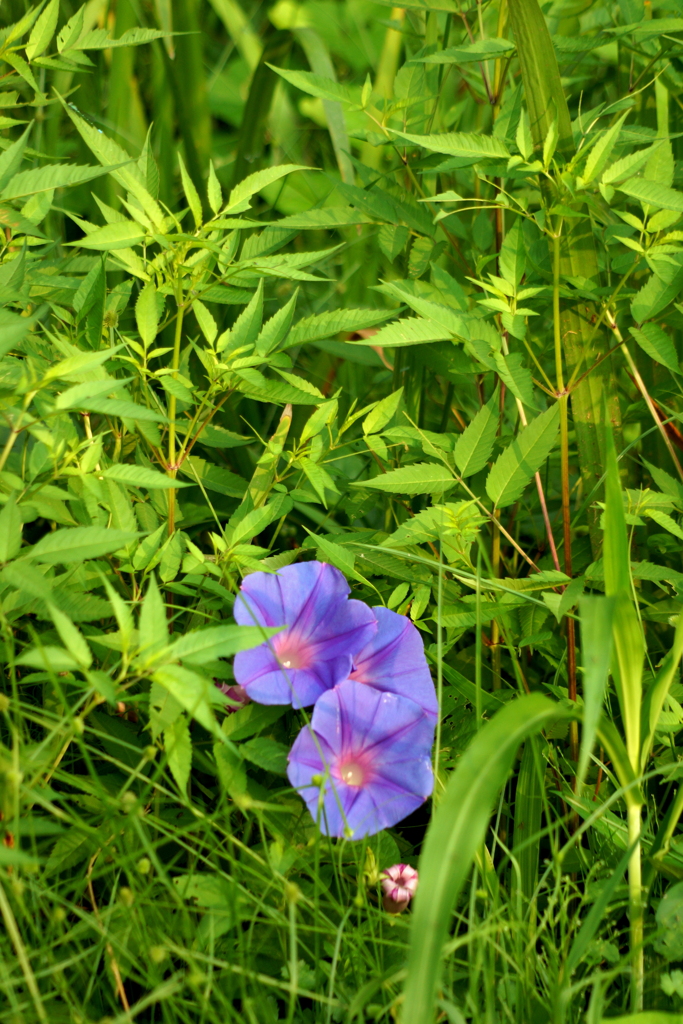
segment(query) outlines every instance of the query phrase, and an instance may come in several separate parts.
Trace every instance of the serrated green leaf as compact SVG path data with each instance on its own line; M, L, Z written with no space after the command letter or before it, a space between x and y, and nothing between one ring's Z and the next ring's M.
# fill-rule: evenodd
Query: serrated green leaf
M383 322L392 315L391 311L381 310L350 309L328 311L307 317L297 322L290 331L286 344L288 348L297 345L324 340L335 337L341 333L353 333L373 327Z
M179 151L177 155L180 169L183 190L194 219L197 230L202 226L203 220L201 201L194 183L186 170L185 164Z
M282 627L269 628L257 626L243 626L226 624L193 631L185 634L173 642L166 653L170 661L177 659L191 665L201 665L223 658L231 657L240 651L247 650L260 645L281 631Z
M530 422L498 458L489 472L486 482L486 492L497 507L505 507L513 503L522 493L526 486L547 458L556 442L559 429L559 406L555 402L551 407Z
M428 64L454 64L458 65L500 58L506 56L515 50L515 44L503 38L479 39L471 44L444 49L430 55L413 59Z
M674 343L667 333L659 325L652 323L645 323L639 328L630 327L630 332L644 352L651 358L665 366L677 375L681 372Z
M181 464L180 471L194 481L199 480L206 489L231 497L243 498L248 484L243 478L228 470L208 462L196 456L191 456Z
M93 660L93 656L85 638L69 617L52 603L47 601L48 611L63 644L80 668L89 669Z
M140 27L134 27L129 29L116 39L111 38L108 29L96 29L85 34L74 44L70 45L69 49L84 50L100 50L142 45L158 39L170 37L170 33L159 30Z
M167 423L167 417L163 414L147 408L131 401L115 399L102 398L84 399L76 404L78 408L108 416L132 420L144 423Z
M357 481L356 485L365 488L370 488L390 493L419 494L441 493L451 488L456 482L453 476L443 464L435 463L417 463L412 465L392 470L370 480Z
M284 176L299 170L311 170L306 165L287 164L258 171L249 176L233 188L222 212L233 214L240 213L250 208L249 199L263 188Z
M616 188L615 182L622 178L626 179L634 175L642 166L646 164L655 151L661 144L661 140L644 150L638 151L621 158L610 165L603 172L601 182L606 185L614 185Z
M145 662L150 660L154 654L168 645L168 629L165 604L160 593L155 577L151 575L140 613L139 628L139 637L140 655Z
M117 463L107 468L99 475L106 479L110 479L122 484L153 490L158 489L171 489L187 487L192 485L177 480L153 469L136 465L123 463Z
M51 0L40 14L34 26L25 49L27 59L31 61L42 55L49 45L57 26L59 11L59 0Z
M33 125L30 123L21 136L0 154L0 187L4 187L7 182L16 172L19 167L25 151Z
M150 282L144 286L140 292L135 305L135 315L139 334L146 349L150 348L156 337L158 329L159 312L157 302L157 293L154 284Z
M220 697L214 683L206 677L177 665L167 665L154 672L152 679L169 692L172 697L194 718L208 731L220 739L223 738L214 716L211 706L216 696Z
M239 750L243 757L265 770L282 775L286 774L287 764L288 748L279 742L268 737L257 737L240 745Z
M461 474L465 478L475 474L485 467L491 456L498 428L499 418L499 393L498 388L489 401L479 410L471 422L457 440L454 451L455 462Z
M134 221L125 220L112 223L99 228L75 242L66 243L67 245L102 251L112 251L131 247L139 244L144 240L145 232L141 226Z
M583 175L584 181L588 183L601 176L608 164L612 151L618 140L623 124L629 113L627 110L616 123L599 137L589 152Z
M164 747L166 753L168 766L182 794L186 792L191 770L192 758L192 745L188 721L185 716L179 715L174 722L163 731Z
M27 197L38 193L79 184L98 178L110 172L112 168L106 167L80 166L68 165L49 165L24 171L14 175L6 184L0 197L1 201L11 201Z
M218 214L222 204L222 190L214 169L213 161L211 161L209 168L209 176L207 186L207 197L211 208L214 214Z
M268 64L268 67L286 81L307 94L325 100L344 103L348 105L358 105L358 100L349 88L329 78L307 71L285 69Z
M640 178L632 178L622 184L615 186L618 190L648 206L655 206L662 209L683 213L683 193L656 182Z
M31 548L26 550L24 557L46 564L65 564L103 556L115 552L137 538L137 533L92 526L59 529L44 536Z
M462 133L447 133L424 135L415 135L391 129L392 133L415 145L420 146L428 151L461 158L470 158L477 161L488 160L492 159L497 160L508 159L510 155L507 148L501 140L491 136Z
M453 332L434 321L416 317L396 320L387 325L371 337L352 341L356 345L367 345L391 348L408 346L433 342L450 340Z
M374 433L382 430L387 427L397 410L401 401L403 394L403 386L379 402L363 420L362 428L365 435Z

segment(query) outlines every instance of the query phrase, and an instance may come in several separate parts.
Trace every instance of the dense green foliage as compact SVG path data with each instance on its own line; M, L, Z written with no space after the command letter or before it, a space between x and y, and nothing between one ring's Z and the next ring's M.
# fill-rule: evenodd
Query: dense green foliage
M683 1020L682 682L683 508L681 353L683 314L683 9L678 1L505 0L462 6L455 0L313 0L262 5L246 0L155 0L154 4L4 0L0 38L0 753L0 1018L18 1022L337 1022L597 1024L609 1018L652 1024ZM343 570L357 598L407 614L421 631L439 695L434 799L396 828L360 842L322 838L285 776L286 752L308 713L251 704L230 715L214 681L232 681L231 655L259 641L230 614L241 577L313 555ZM396 918L382 910L379 870L419 859L421 882L413 909Z

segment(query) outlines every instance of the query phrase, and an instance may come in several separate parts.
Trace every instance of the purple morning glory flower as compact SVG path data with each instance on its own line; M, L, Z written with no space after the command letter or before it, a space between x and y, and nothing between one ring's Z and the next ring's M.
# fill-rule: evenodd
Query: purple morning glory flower
M288 776L292 786L298 790L324 834L341 837L352 831L354 840L374 834L397 823L421 805L433 791L433 776L430 757L435 722L415 702L405 697L347 680L322 695L315 705L310 725L301 730L289 754Z
M353 657L365 647L378 627L371 609L361 601L348 599L350 588L343 575L329 564L310 561L285 567L272 574L255 572L244 579L234 607L234 617L238 624L257 624L269 627L282 626L288 627L260 646L236 654L233 668L236 681L243 686L250 699L265 704L292 704L295 709L313 704L319 696L349 675Z
M384 691L392 692L409 698L421 706L427 714L436 718L438 714L438 703L435 689L424 653L424 645L418 630L408 618L383 607L373 608L378 625L377 633L360 653L355 657L351 679Z

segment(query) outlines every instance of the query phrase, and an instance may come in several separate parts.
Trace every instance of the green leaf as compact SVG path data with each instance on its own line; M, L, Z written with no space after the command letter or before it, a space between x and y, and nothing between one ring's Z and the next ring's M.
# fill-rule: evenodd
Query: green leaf
M238 652L258 646L281 631L282 627L269 628L257 626L242 626L227 624L186 633L172 643L167 652L169 659L178 659L190 665L201 665L223 658L231 657Z
M613 149L618 140L623 125L630 111L626 111L612 127L599 136L588 155L583 175L584 181L588 183L601 176L608 164Z
M183 188L184 193L193 216L196 228L199 229L202 225L203 220L201 202L199 195L193 181L187 172L185 164L179 151L177 154Z
M288 753L288 748L274 739L263 737L258 737L240 745L239 750L243 757L265 770L282 775L286 774Z
M209 170L209 176L207 186L207 197L211 208L214 214L218 214L222 203L222 194L221 187L214 169L213 161L210 161Z
M603 553L606 595L615 599L613 625L614 655L612 669L623 720L623 730L631 771L639 772L643 664L645 653L644 637L631 597L629 543L618 466L612 432L607 434L607 467L605 491L604 538Z
M30 123L21 136L5 150L0 155L0 187L4 187L6 183L16 172L22 160L29 138L33 126Z
M176 489L191 486L191 484L181 482L154 469L125 463L118 463L109 467L98 475L106 479L110 479L122 484L151 490L158 489Z
M517 289L526 271L526 245L519 219L507 233L502 244L499 257L499 265L501 276Z
M517 779L515 795L513 844L513 854L518 860L522 896L528 901L532 900L537 883L539 862L541 821L543 808L543 798L542 789L544 772L535 737L531 736L525 742Z
M6 184L0 197L1 201L11 201L27 197L38 193L79 184L98 178L110 172L112 168L106 167L68 165L49 165L24 171L14 175Z
M221 697L212 680L177 665L167 665L154 672L152 679L162 687L194 718L208 731L220 739L223 738L214 716L211 705L215 696Z
M517 500L526 486L547 458L556 442L559 430L559 405L555 403L528 424L498 458L489 472L486 482L486 492L497 507L505 507Z
M500 710L490 722L486 723L462 755L432 818L419 861L420 886L414 901L402 1015L405 1022L428 1022L434 1019L436 995L441 968L443 946L451 929L453 909L467 879L475 856L484 841L492 810L513 766L518 749L526 739L559 720L569 717L569 713L537 693L519 698Z
M129 247L139 244L144 240L145 234L144 229L134 221L128 220L121 220L101 227L75 242L65 243L68 245L101 251L112 251Z
M239 316L231 329L219 338L217 346L219 352L228 351L253 345L256 341L261 329L263 317L263 298L264 284L261 280L256 291L246 307Z
M441 341L451 340L452 332L435 321L416 317L396 320L384 327L374 335L366 339L353 340L353 344L362 345L368 345L391 348Z
M50 645L31 648L23 653L16 659L16 664L21 666L25 665L33 668L51 673L70 672L80 668L78 662L62 648Z
M311 170L306 165L286 164L258 171L250 175L233 188L222 213L234 214L243 212L250 208L250 198L261 190L284 176L299 170Z
M683 265L668 267L673 272L665 277L652 274L645 284L637 293L631 302L631 314L635 322L639 324L656 316L680 295L683 284Z
M630 332L644 352L650 357L663 365L676 374L681 372L674 343L666 332L658 325L654 323L645 323L639 328L630 327Z
M296 323L288 335L286 344L288 348L298 345L319 341L335 337L341 333L353 333L373 327L383 322L393 315L391 311L383 310L351 309L342 309L329 311L304 318ZM366 343L371 343L372 339Z
M579 785L585 778L599 723L610 670L613 646L612 632L614 608L614 600L601 596L584 596L579 602L581 622L581 649L583 665L583 698L584 702L581 744L577 773Z
M392 133L407 141L430 151L460 158L470 158L474 161L493 160L507 160L510 154L507 148L501 140L490 136L476 134L456 133L433 134L421 136L390 129Z
M403 394L403 386L379 402L363 420L362 428L365 435L380 431L387 427L394 416L400 404Z
M618 190L648 206L653 206L663 209L683 213L683 193L656 182L640 178L631 178L623 184L615 186Z
M160 30L138 27L129 29L116 39L111 38L108 29L98 29L91 31L80 37L77 42L70 45L70 49L83 50L100 50L145 44L161 38L168 38L172 34Z
M56 363L45 371L44 380L49 381L60 379L69 379L81 377L98 368L104 363L113 357L123 346L119 345L112 348L104 349L98 352L86 351L79 352ZM112 381L112 390L119 383Z
M298 287L289 301L276 312L266 323L261 330L255 342L255 352L265 356L282 347L290 330L298 295Z
M355 557L353 553L350 549L331 540L323 534L318 534L313 537L318 550L318 556L321 561L330 563L341 571L346 575L356 578L358 574L355 571Z
M665 701L676 678L680 661L683 654L683 616L678 615L673 643L655 677L647 689L643 701L641 720L641 737L640 771L645 772L649 761L658 723Z
M82 34L84 22L85 5L81 5L62 27L57 37L57 48L60 53L74 45Z
M36 21L25 49L27 59L31 61L42 55L49 45L57 26L59 11L59 0L50 0Z
M390 493L419 494L442 493L455 485L456 481L453 476L443 464L437 463L417 463L412 465L395 469L371 479L356 482L355 486L374 489Z
M183 462L179 471L192 479L196 483L198 479L206 489L231 497L243 498L248 483L241 477L225 468L210 463L196 456L191 456Z
M342 85L332 79L307 71L284 69L268 64L270 68L287 82L304 92L315 97L330 101L358 105L358 100L347 86Z
M47 602L48 611L62 642L81 669L89 669L93 660L92 653L83 635L67 615L50 602Z
M107 555L119 550L138 537L138 533L92 526L59 529L45 535L31 548L26 550L24 557L46 564L66 564L72 562L78 562Z
M497 388L491 399L478 412L462 434L458 438L454 451L455 462L462 476L466 478L477 473L485 467L491 457L499 423L499 392Z
M78 408L102 414L106 416L133 420L141 422L166 423L168 418L163 414L130 401L125 400L101 398L94 398L90 400L84 398L77 403Z
M157 303L157 292L154 283L150 282L141 289L135 305L135 312L137 327L144 346L147 350L154 342L158 331L159 311Z
M617 160L608 166L603 173L602 178L602 183L606 185L612 185L616 188L615 182L622 178L628 178L635 174L643 165L647 163L656 150L663 144L661 140L646 149L628 155Z
M484 60L498 59L508 55L514 51L515 47L514 43L502 38L479 39L471 44L448 48L424 57L416 57L412 60L428 64L462 64L480 62Z
M144 662L150 661L157 652L168 645L168 630L165 604L160 593L155 577L152 575L141 607L139 626L139 636L140 654Z
M189 781L192 759L192 745L187 717L181 715L169 726L163 731L164 747L167 757L167 762L172 775L181 792L185 795Z
M223 734L232 741L239 741L252 736L266 728L283 716L288 707L279 705L269 706L251 703L226 717L221 726Z
M20 552L22 536L22 519L16 504L16 495L12 494L8 498L0 514L0 563L6 563L15 557Z

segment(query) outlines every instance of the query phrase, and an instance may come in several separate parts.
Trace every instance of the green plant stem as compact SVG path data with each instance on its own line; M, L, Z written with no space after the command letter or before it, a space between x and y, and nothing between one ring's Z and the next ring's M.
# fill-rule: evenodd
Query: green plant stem
M642 855L640 839L641 825L641 804L629 800L628 807L628 841L632 851L629 861L628 877L629 893L630 940L632 962L631 989L631 1008L633 1013L639 1013L643 1008L644 972L643 932L642 877Z
M169 420L168 449L167 471L169 476L175 479L178 468L176 460L176 425L177 401L175 395L170 395L168 404ZM184 313L184 307L182 303L182 292L179 287L176 298L178 312L176 322L172 363L173 378L176 379L180 361L180 354ZM176 492L174 488L168 490L168 530L169 536L173 534L175 527L175 508Z
M48 1024L48 1019L38 986L12 910L3 887L0 882L0 912L13 945L38 1017L42 1024Z

